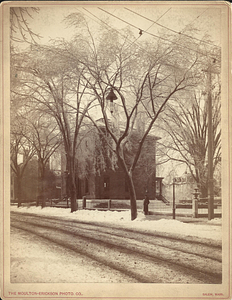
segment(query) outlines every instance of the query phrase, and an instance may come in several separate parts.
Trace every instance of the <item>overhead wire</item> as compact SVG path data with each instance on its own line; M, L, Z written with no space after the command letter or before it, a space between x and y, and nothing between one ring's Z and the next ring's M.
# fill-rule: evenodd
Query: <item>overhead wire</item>
M196 50L186 46L187 45L181 45L181 44L174 41L170 41L169 39L153 34L148 32L145 33L152 36L154 36L156 38L163 40L169 43L178 45L178 46L189 50L204 56L208 57L209 55ZM104 12L121 21L138 30L140 30L142 29L132 24L127 21L126 21L119 17L107 11L102 8L98 7L98 9ZM214 58L214 56L210 55L210 56Z
M140 36L133 41L131 41L127 38L129 37L124 35L123 34L114 28L110 26L107 22L103 21L102 19L98 17L94 14L85 8L83 8L83 9L101 22L105 24L108 28L109 27L117 32L122 36L131 42L131 44L126 48L129 48L138 40ZM142 32L146 32L148 34L152 35L157 38L163 39L170 43L174 43L183 48L186 48L194 52L204 56L208 57L209 55L196 50L182 45L178 43L158 36L147 32L152 25L147 29L146 30L142 30ZM116 18L117 18L123 22L128 24L128 25L133 27L139 30L141 30L140 28L118 17L108 12L103 9L98 7L99 9L112 16ZM153 57L146 49L142 47L137 43L135 44L141 49L148 53L149 55ZM159 21L171 8L169 8L165 13L158 18ZM207 9L203 12L193 20L190 24L196 19L200 17ZM211 55L210 56L215 59L215 57ZM95 20L94 20L95 22L97 21Z
M123 37L127 39L131 44L129 45L128 46L126 49L130 48L138 39L139 37L137 38L133 41L132 41L128 38L129 37L123 34L119 31L111 26L106 22L101 19L91 12L89 11L85 8L82 8L98 20L100 21L108 27L114 30L118 33ZM136 46L140 48L140 49L144 51L148 54L150 55L148 56L155 57L143 47L137 43L136 42ZM164 13L160 18L166 13L170 10L170 9ZM97 21L91 18L93 20L99 24ZM88 15L87 16L90 18Z
M184 32L179 31L179 32L175 30L163 25L159 23L158 22L158 21L151 20L151 19L140 14L126 7L123 8L145 19L165 29L177 34L180 34L189 38L197 40L204 43L212 46L218 47L220 47L212 43L198 39L198 38L182 33ZM150 25L149 29L151 27Z
M125 38L131 42L131 43L126 49L130 48L138 39L137 37L134 41L131 41L128 39L128 36L126 36L119 31L114 28L100 18L98 17L94 14L85 8L82 9L84 10L90 14L95 18L100 21L108 27L119 33L121 36ZM142 50L146 52L149 56L154 58L154 55L153 55L145 49L145 48L141 46L137 43L136 42L137 47L138 47ZM171 8L169 8L164 14L159 17L159 19L165 15ZM99 24L97 21L91 18L93 20ZM88 15L87 16L90 18Z
M129 48L140 38L143 33L143 32L147 32L153 25L154 24L150 25L146 30L140 30L139 34L141 34L126 48ZM166 12L161 15L156 22L158 22L158 20L159 20L172 8L169 8Z
M126 49L130 48L138 39L140 36L133 41L130 41L128 38L128 36L126 36L119 31L114 28L100 18L98 17L94 14L85 8L83 8L83 9L95 18L103 23L103 24L119 33L122 36L131 42L131 44L126 47ZM153 55L144 48L142 47L137 43L136 42L137 47L138 47L147 53L150 57L154 58L154 55ZM158 19L159 20L167 13L172 9L170 8L162 14ZM90 18L90 19L98 23L99 24L96 20L92 18L88 15L86 16ZM147 29L148 31L149 29L152 25Z
M120 34L120 35L129 40L132 43L126 48L130 48L138 39L137 37L134 41L131 41L127 38L129 37L123 34L119 31L111 26L106 22L102 20L102 19L98 17L94 14L85 8L83 8L83 9L95 18L104 24L108 27L114 30ZM153 55L144 48L142 47L137 43L135 44L141 49L148 53L149 55L153 57ZM171 8L169 8L165 13L158 18L159 21L164 15L169 12ZM194 20L200 17L206 10L203 12L192 21L191 23L195 21ZM88 17L99 24L101 24L95 20L88 15L85 15ZM128 23L129 25L134 27L138 29L138 27L134 26L129 23ZM193 51L196 51L192 49L190 49ZM147 29L148 30L152 25ZM123 20L122 20L123 22L125 21ZM169 42L173 43L170 41L169 41ZM205 55L202 53L201 53L201 54ZM144 31L145 33L145 30Z
M111 26L106 22L101 19L91 12L85 8L83 7L82 9L89 13L91 15L98 20L108 27L119 33L121 36L127 39L129 38L123 34L119 31ZM90 19L91 18L91 19L99 24L96 20L93 19L87 15Z
M132 43L126 47L129 48L140 38L140 36L135 39L134 41L130 41L131 40L127 37L129 36L124 35L118 30L112 27L106 22L101 19L91 12L89 11L85 8L83 8L85 11L94 17L94 19L87 15L87 17L88 17L99 24L101 24L95 20L96 19L103 23L108 27L114 30L120 34L122 36L128 40L128 41ZM171 8L169 8L166 12L157 19L157 21L153 21L149 19L149 21L153 22L153 24L148 27L148 29L144 30L142 31L147 33L147 30L148 30L153 26L154 22L156 24L163 16L169 12ZM113 17L117 18L123 22L128 24L128 25L140 30L138 27L122 19L117 17L110 13L102 9L101 10L103 11L113 16ZM178 44L179 46L183 47L183 46L178 43L176 43L167 39L162 38L158 36L154 35L156 37L165 40L170 43ZM200 55L205 55L205 54L190 48L184 46L185 47L183 48L191 49L189 50L202 54ZM151 55L149 52L138 44L136 43L138 47L145 51ZM196 19L200 17L205 11L199 15ZM180 32L179 32L172 30L175 33L182 33ZM175 97L171 97L172 100L175 100ZM181 35L184 35L191 38L190 36L183 34Z
M201 16L210 8L207 8L195 18L189 23L185 26L183 30L180 31L181 34L185 29L185 28L193 23Z

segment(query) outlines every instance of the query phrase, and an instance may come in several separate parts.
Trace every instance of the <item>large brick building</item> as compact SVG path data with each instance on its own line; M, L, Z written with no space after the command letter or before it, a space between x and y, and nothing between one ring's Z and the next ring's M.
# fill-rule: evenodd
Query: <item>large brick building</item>
M104 149L104 142L94 130L87 133L83 139L81 145L78 150L77 160L78 167L77 165L78 178L76 183L77 185L77 198L81 199L84 195L89 199L130 199L129 191L125 175L122 169L115 158L113 159L110 153L107 154L107 148ZM156 142L159 138L153 135L149 135L146 140L142 149L140 158L133 174L134 183L137 199L143 199L146 191L148 189L150 199L154 199L161 194L162 181L162 177L156 178ZM68 177L63 176L63 186L69 182ZM126 156L129 161L130 155L130 151L133 151L133 145L131 150L127 152ZM68 188L63 187L63 194L68 194ZM62 174L65 174L65 165L62 163ZM133 138L136 139L136 130ZM104 150L101 151L99 147Z

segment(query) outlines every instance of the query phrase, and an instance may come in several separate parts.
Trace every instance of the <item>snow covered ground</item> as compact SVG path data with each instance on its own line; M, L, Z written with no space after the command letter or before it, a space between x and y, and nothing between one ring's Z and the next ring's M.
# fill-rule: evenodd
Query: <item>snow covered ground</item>
M168 219L164 216L159 219L154 216L144 216L142 212L138 212L138 216L136 220L132 221L130 219L130 211L108 211L86 210L79 210L73 213L70 213L70 209L49 207L42 208L40 207L21 207L11 206L11 211L16 212L28 213L38 215L59 217L63 219L75 220L89 222L108 223L118 227L131 228L141 230L148 232L160 232L188 236L211 239L217 241L221 241L222 237L221 224L222 220L220 219L206 220L202 222L191 222L186 223L178 220Z

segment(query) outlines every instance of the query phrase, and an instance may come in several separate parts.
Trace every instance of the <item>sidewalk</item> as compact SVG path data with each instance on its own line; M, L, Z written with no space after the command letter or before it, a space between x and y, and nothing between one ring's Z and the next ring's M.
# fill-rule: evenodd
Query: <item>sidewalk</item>
M198 225L212 225L212 224L209 223L208 217L204 217L194 218L193 217L191 214L185 215L187 214L176 214L176 216L175 220L177 220L184 223L189 223ZM149 220L158 220L163 219L172 220L173 218L172 214L170 212L170 214L163 212L165 213L161 213L157 212L157 213L152 212L148 212L151 214L145 216L146 219ZM221 226L221 222L216 222L212 221L213 225ZM216 217L215 215L215 219L218 219L217 215Z
M191 208L176 208L175 211L175 219L190 223L190 222L199 223L204 221L204 222L208 221L208 209L203 208L199 208L198 211L198 216L197 218L193 218L193 209ZM150 201L149 208L150 215L152 215L156 218L162 218L173 219L173 211L172 202L170 205L166 205L163 203L155 201ZM221 207L219 208L215 209L214 210L214 218L221 218L222 216L222 212ZM140 209L142 209L141 206L141 202L140 205Z
M167 205L160 201L154 200L150 200L149 208L149 215L145 216L147 220L155 220L166 219L170 220L173 219L173 211L172 204ZM198 218L193 218L193 210L186 208L177 208L175 211L175 219L185 223L204 224L209 221L208 218L208 209L198 209ZM108 211L109 209L107 203L110 200L104 199L87 199L86 206L85 210L89 210ZM130 208L130 200L119 200L113 199L111 203L117 203L117 206L111 207L110 211L128 211ZM60 201L57 203L53 202L51 207L63 208L67 208L67 201ZM143 200L137 200L137 208L138 212L143 213ZM216 208L218 209L214 209L214 218L221 218L222 214L221 213L221 208ZM79 210L82 210L82 198L77 200ZM95 207L95 204L100 203L106 203L105 207ZM21 206L35 206L35 203L25 203ZM50 202L47 204L48 208L52 203ZM17 205L16 203L13 205ZM70 208L70 202L69 205Z

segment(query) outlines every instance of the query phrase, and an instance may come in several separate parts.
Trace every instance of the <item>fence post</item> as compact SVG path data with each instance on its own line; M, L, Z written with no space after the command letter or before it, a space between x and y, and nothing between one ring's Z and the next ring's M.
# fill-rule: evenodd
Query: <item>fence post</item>
M69 208L69 199L70 198L66 197L67 204L67 208Z
M86 207L86 196L83 196L82 207L82 209L85 209Z
M111 208L111 199L109 199L108 202L108 210L112 209Z
M197 188L195 188L195 192L193 194L194 196L192 208L193 208L193 216L194 218L198 218L198 199L199 193Z
M175 212L176 208L175 201L175 179L173 179L173 219L175 219Z

